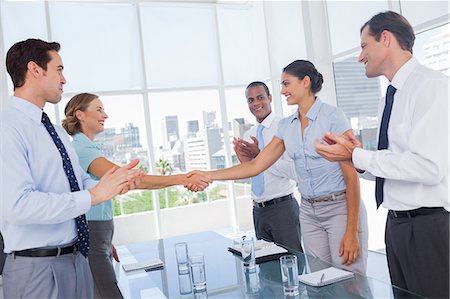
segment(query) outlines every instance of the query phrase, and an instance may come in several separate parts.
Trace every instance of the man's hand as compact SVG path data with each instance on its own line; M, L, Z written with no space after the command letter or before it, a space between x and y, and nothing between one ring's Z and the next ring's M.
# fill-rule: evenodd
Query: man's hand
M361 145L357 139L351 135L341 135L329 132L328 132L321 138L325 143L315 140L315 146L316 152L329 161L351 161L352 157L353 150L357 147L361 147Z
M114 167L107 172L103 176L95 187L89 190L91 197L91 205L95 205L110 199L116 195L129 188L130 181L134 180L140 174L140 170L133 170L132 168L136 166L139 162L139 160L133 160L132 162L125 166L118 168Z
M210 183L213 181L206 171L195 170L188 173L187 172L186 179L189 180L194 180L199 179L205 183ZM199 186L191 181L187 181L189 182L183 186L193 192L202 191L201 186Z
M249 137L253 140L253 143L248 142L240 138L234 137L233 141L234 149L240 162L246 162L251 160L255 158L260 152L260 150L258 146L258 140L253 136Z
M206 187L207 188L212 181L211 178L205 175L197 174L193 174L195 175L189 175L191 176L186 175L184 186L185 187L189 190L195 192L203 191Z
M128 189L125 188L120 194L120 195L124 194L130 190L134 190L138 188L137 187L141 182L142 178L147 174L145 172L139 171L138 175L131 180L129 181L128 185Z

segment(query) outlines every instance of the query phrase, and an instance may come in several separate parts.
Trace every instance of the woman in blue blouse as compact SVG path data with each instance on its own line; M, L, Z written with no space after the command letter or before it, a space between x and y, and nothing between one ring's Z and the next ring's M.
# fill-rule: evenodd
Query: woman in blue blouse
M285 150L294 161L297 175L298 189L302 196L300 219L304 248L306 253L347 269L365 274L366 270L368 243L368 232L366 211L360 199L359 180L355 169L348 164L344 163L329 162L316 153L314 145L314 140L322 137L326 132L330 131L353 136L351 127L342 111L321 101L316 95L322 88L323 78L311 62L303 60L296 60L283 69L282 78L282 88L281 92L286 98L288 105L298 105L298 111L292 115L281 120L278 127L278 131L272 140L255 159L227 169L207 172L193 172L209 175L212 180L237 179L251 177L261 173L277 161Z
M116 165L112 162L107 160L101 152L99 147L94 141L96 135L104 131L105 121L108 117L104 110L101 100L95 94L83 93L75 96L68 102L65 108L66 118L61 122L68 134L73 136L72 143L78 155L81 166L91 177L98 180L110 169ZM86 215L88 222L90 234L90 241L89 262L94 281L94 298L123 298L117 286L112 261L112 256L118 262L118 257L112 242L114 227L113 220L114 210L112 199L92 207ZM185 174L178 175L162 176L148 175L142 176L135 187L137 189L157 189L177 185L195 184L199 189L191 189L195 191L201 191L209 184L204 178L198 177L192 181L193 177L187 178Z

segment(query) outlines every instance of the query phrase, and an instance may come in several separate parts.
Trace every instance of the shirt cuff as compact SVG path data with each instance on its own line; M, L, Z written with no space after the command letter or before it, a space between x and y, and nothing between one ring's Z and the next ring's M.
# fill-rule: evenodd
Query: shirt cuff
M373 152L373 151L366 150L359 148L355 148L352 154L352 160L354 167L360 170L368 170L369 165L372 158Z
M87 213L90 210L91 206L91 196L89 191L88 190L85 190L81 191L72 193L74 197L76 208L77 211L79 215Z

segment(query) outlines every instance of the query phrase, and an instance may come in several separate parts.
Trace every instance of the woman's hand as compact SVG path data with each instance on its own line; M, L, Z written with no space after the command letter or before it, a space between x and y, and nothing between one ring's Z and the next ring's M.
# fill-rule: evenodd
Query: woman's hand
M195 192L202 191L213 181L206 171L203 171L195 170L188 173L187 172L186 178L186 182L184 185L184 187L191 191Z
M344 235L340 243L339 256L343 257L342 258L342 264L348 266L356 261L360 254L360 244L358 236L358 232L349 232L347 231Z

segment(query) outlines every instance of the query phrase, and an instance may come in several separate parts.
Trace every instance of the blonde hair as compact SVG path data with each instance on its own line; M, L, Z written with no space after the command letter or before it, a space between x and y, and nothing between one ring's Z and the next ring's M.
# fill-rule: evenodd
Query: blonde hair
M66 118L62 121L62 125L69 135L74 135L81 131L80 123L78 119L75 114L77 110L85 111L88 107L91 102L98 97L97 95L88 93L83 93L73 96L67 104L64 111Z

